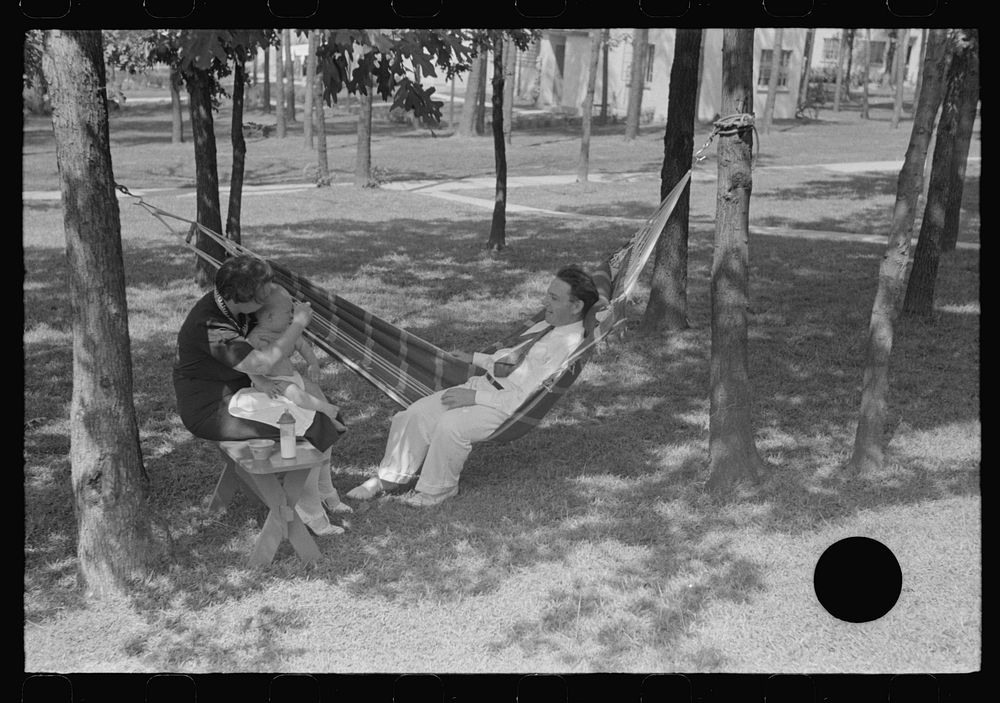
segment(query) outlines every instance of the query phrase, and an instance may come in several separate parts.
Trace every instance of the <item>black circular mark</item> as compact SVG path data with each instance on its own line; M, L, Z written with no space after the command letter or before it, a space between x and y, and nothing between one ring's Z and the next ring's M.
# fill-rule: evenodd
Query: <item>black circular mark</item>
M814 589L819 602L834 617L849 622L860 623L875 620L887 614L898 600L902 585L902 573L898 562L891 550L879 541L865 537L856 536L839 540L826 549L817 562L814 574Z

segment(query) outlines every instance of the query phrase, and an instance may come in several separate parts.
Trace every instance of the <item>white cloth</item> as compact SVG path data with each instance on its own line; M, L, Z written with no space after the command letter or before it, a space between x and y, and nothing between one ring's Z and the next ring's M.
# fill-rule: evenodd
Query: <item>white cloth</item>
M249 387L241 389L231 397L229 408L230 415L259 422L280 428L277 421L286 410L295 418L295 436L302 436L314 420L316 411L302 408L283 396L272 398L265 393ZM269 376L273 380L287 381L304 389L304 382L300 373L294 372L293 376Z
M507 419L542 382L557 370L582 341L584 332L582 321L556 327L536 342L520 365L507 377L495 380L504 387L500 391L484 376L474 376L458 387L475 390L475 405L449 409L441 402L442 391L424 397L393 417L384 455L378 471L379 479L407 484L419 470L420 476L415 489L434 496L456 487L473 443L486 439ZM504 358L510 350L502 349L491 355L476 353L472 362L492 373L494 361ZM549 325L543 321L526 331L526 337Z
M496 408L510 415L550 376L557 370L571 353L577 349L583 339L584 329L582 321L556 327L532 345L523 361L507 376L496 380L504 389L499 390L483 376L475 376L460 386L476 390L476 404ZM492 375L495 361L502 360L512 349L506 348L491 354L473 353L473 363ZM544 320L537 323L522 334L525 338L549 326Z

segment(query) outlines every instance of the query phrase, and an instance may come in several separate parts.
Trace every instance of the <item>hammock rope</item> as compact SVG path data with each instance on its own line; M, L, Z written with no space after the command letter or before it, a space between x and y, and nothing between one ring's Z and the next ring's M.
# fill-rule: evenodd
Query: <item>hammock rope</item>
M181 234L169 221L185 223L184 245L216 269L221 262L201 249L192 241L199 232L220 246L227 256L249 255L268 262L275 273L275 278L295 299L311 303L314 317L305 332L307 338L402 407L443 388L455 386L482 371L409 332L308 281L304 277L193 220L165 211L116 184L116 188L162 223L173 234ZM485 442L507 442L532 430L578 377L597 344L626 322L625 307L662 231L691 177L690 168L639 230L592 273L602 297L585 319L585 338L578 347ZM544 309L522 323L517 329L485 350L486 354L508 346L544 316ZM698 156L710 145L714 131Z

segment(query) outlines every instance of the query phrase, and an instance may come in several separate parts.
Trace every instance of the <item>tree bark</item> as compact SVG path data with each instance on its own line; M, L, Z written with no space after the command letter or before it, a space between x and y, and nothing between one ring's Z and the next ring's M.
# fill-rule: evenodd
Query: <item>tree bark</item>
M186 77L188 89L195 157L197 201L197 222L218 234L222 232L217 164L217 153L211 99L211 76L201 70L192 68ZM200 257L196 257L196 282L204 289L214 284L215 268ZM199 231L196 239L198 248L220 262L225 258L225 250L218 244Z
M871 56L871 30L866 27L866 45L864 65L862 101L860 113L861 119L870 119L869 110L869 89Z
M629 141L636 139L639 134L639 127L644 86L644 61L647 50L648 38L648 28L636 28L633 35L632 62L630 73L630 81L624 140Z
M775 29L774 44L772 52L772 58L771 71L769 75L768 90L764 110L762 130L764 134L768 134L772 125L774 108L776 100L778 82L780 71L782 50L783 32L783 28L779 27Z
M582 126L581 149L578 163L577 182L587 182L589 175L589 155L593 105L596 86L596 78L598 61L600 57L601 29L590 29L590 41L587 65L588 65L587 86L584 101L582 107Z
M308 46L306 73L306 81L304 99L303 129L305 146L310 149L314 148L313 127L313 106L314 92L313 85L316 79L316 30L307 30Z
M697 67L701 53L703 30L695 28L678 28L676 32L674 60L671 69L667 121L664 136L664 158L661 170L660 196L662 201L692 167L695 122L697 113L698 74ZM652 276L650 297L643 316L641 327L644 334L664 331L687 329L687 283L690 185L681 195L657 245Z
M714 252L712 266L712 339L710 369L710 406L709 441L710 475L706 487L713 491L724 489L733 483L745 479L757 480L764 465L756 448L751 422L751 393L748 369L748 349L749 201L752 188L751 160L752 148L752 129L746 127L718 134L718 193ZM722 113L727 114L753 114L753 28L723 29L723 76Z
M271 46L264 46L263 67L262 105L265 114L270 114L271 110L270 72L270 58Z
M328 162L326 133L325 128L325 112L322 81L315 79L312 88L314 92L313 101L313 108L315 119L314 129L316 140L317 164L317 186L328 186L331 181Z
M494 146L496 175L495 200L490 233L486 248L492 251L500 251L506 247L506 239L505 226L506 222L507 168L503 127L503 98L504 94L503 47L502 33L498 32L493 48L494 69L492 83L492 127Z
M847 61L844 79L844 95L849 101L851 98L851 78L853 67L853 52L856 33L856 29L845 29L845 35L847 39L847 46L846 57Z
M287 87L285 92L285 96L287 107L287 115L286 119L287 123L296 123L295 110L295 91L294 87L295 71L295 66L291 51L291 30L287 28L283 30L283 43L285 55L285 63L284 68L287 78Z
M796 106L801 107L808 99L808 90L815 33L815 28L808 28L806 31L805 43L803 51L803 65L800 77Z
M941 252L954 252L958 239L967 160L980 96L980 57L978 29L967 29L970 43L969 68L966 82L963 88L953 158L944 227L941 240Z
M282 55L283 49L280 43L275 48L275 73L277 93L276 106L276 136L280 139L284 139L286 135L286 98L284 62Z
M514 97L514 76L517 58L517 48L514 42L509 38L504 41L504 90L503 103L504 111L503 118L504 138L507 145L512 144L513 107Z
M372 185L371 166L371 138L373 89L370 75L366 80L367 84L365 93L359 93L359 110L357 126L357 148L354 184L359 187L368 187Z
M246 143L243 131L244 102L246 79L245 62L241 51L235 60L232 105L231 130L232 156L232 167L226 229L226 237L241 244L241 213L242 193L245 171Z
M100 31L47 30L43 63L50 97L62 202L68 272L66 296L71 307L73 338L73 382L70 412L71 472L77 528L78 581L90 598L116 597L126 594L130 583L148 574L154 547L145 500L148 480L143 464L133 400L133 378L119 212L111 163L105 68Z
M895 59L896 61L894 69L895 81L895 90L894 105L890 125L893 129L898 128L902 115L905 70L908 36L909 30L905 28L899 30L899 36Z
M929 44L924 67L925 76L921 99L915 116L909 144L900 173L886 252L880 265L878 283L869 326L859 418L852 455L847 465L848 471L861 472L879 469L882 465L885 422L887 415L888 367L893 341L893 334L907 269L910 241L917 202L922 186L924 163L934 121L943 90L942 66L945 55L948 29L932 29L929 33Z
M477 85L475 104L474 133L478 136L483 136L485 133L485 104L486 86L488 70L488 54L486 49L484 49L483 61L479 66L479 81Z
M415 111L410 111L408 115L409 122L412 128L420 128L422 125L422 118L418 117ZM422 73L419 65L415 65L413 68L414 76L413 81L416 85L421 83L421 77Z
M843 70L844 56L846 48L847 29L842 29L838 49L838 57L836 69L835 86L835 90L833 108L833 112L839 112L840 108L843 78Z
M176 69L171 68L169 80L171 100L171 112L172 132L171 143L176 144L184 143L183 128L183 116L180 95L180 89L183 82L181 77Z
M964 91L970 71L970 51L967 46L956 48L947 70L947 78L941 110L934 142L932 165L924 211L905 294L903 309L905 314L930 318L933 311L934 292L941 253L941 242L945 226L950 187L954 177L956 139Z
M458 126L458 135L466 137L472 136L474 132L476 108L480 79L480 65L485 59L483 50L473 59L466 75L467 82L464 100Z

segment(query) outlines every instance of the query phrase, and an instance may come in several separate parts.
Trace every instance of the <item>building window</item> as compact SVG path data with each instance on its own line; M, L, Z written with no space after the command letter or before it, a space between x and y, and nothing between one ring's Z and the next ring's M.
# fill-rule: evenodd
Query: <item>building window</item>
M762 49L760 59L760 69L758 79L758 85L765 86L769 85L773 60L773 49ZM790 62L792 50L782 50L777 83L778 88L787 88L788 78L788 69Z
M646 54L644 64L644 84L648 86L652 82L654 65L655 48L655 44L646 44ZM623 80L626 87L631 85L631 51L625 52L623 76Z
M840 37L823 38L823 60L835 62L839 59Z
M881 66L884 64L884 60L886 48L886 41L871 41L869 47L870 64L872 67Z

